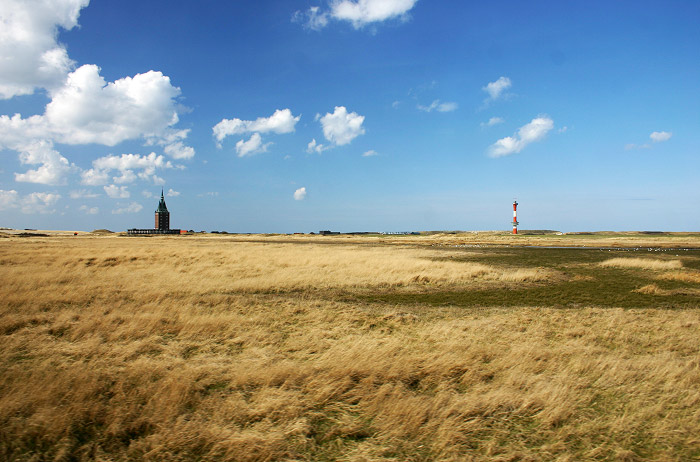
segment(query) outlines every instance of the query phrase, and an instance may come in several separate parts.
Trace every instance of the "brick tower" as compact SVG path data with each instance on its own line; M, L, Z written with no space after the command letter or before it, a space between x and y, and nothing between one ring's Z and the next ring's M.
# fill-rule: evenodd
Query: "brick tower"
M163 190L162 191L160 201L158 207L155 212L155 228L160 231L165 231L169 230L169 213L166 206L164 199Z

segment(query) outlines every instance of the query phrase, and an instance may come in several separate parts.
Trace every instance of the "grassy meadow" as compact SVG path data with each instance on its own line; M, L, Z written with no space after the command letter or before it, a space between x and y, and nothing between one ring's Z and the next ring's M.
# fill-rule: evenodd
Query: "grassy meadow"
M230 236L212 235L149 237L81 235L18 236L5 234L0 237L0 460L17 461L191 461L241 461L624 460L694 460L700 458L700 249L699 235L649 236L563 236L453 235L390 237Z

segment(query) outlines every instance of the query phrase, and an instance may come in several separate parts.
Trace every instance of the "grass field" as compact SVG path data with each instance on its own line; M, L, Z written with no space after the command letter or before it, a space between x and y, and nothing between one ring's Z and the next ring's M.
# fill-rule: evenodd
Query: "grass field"
M700 458L700 249L700 235L658 235L510 236L480 234L391 237L224 236L130 237L89 235L7 236L0 238L0 460L150 460L312 461L549 460L692 460Z

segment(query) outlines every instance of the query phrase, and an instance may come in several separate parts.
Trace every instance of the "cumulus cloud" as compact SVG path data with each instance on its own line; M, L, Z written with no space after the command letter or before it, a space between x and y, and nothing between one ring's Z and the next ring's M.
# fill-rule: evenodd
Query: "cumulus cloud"
M89 169L81 172L82 184L93 186L98 186L103 185L109 182L109 176L108 172L98 170L94 169Z
M379 154L374 150L368 150L362 154L363 157L367 157L376 156Z
M404 20L408 17L408 13L418 0L332 0L327 10L322 10L317 6L309 8L306 12L297 11L292 17L292 21L302 23L307 29L320 30L327 26L330 19L349 22L357 29L373 24L396 18Z
M21 213L28 214L42 213L41 214L53 213L56 211L51 208L61 197L59 194L51 193L34 192L26 196L21 196L14 190L0 190L0 210L20 209Z
M16 190L0 190L0 211L9 210L18 206L19 199L19 195Z
M236 143L236 151L239 157L244 157L249 155L253 155L262 152L266 152L268 148L272 143L263 144L261 134L257 133L253 133L248 141L241 140Z
M111 177L112 181L119 184L131 183L137 179L148 180L152 181L157 184L162 184L162 179L155 174L157 169L164 169L175 168L175 166L161 155L157 155L153 152L147 155L129 154L123 154L120 156L110 155L96 159L92 162L93 168L85 170L81 173L83 184L90 185L103 185L109 182L111 172L115 171L119 174Z
M549 131L553 129L554 125L553 120L546 116L541 116L534 119L529 123L521 127L515 135L500 139L489 148L489 157L500 157L516 153L518 153L528 145L544 138Z
M669 140L672 136L672 132L661 131L659 132L655 131L650 134L650 139L654 142L661 142Z
M490 100L494 100L498 99L503 96L505 91L512 86L511 80L507 77L502 76L494 82L489 82L482 90L488 93Z
M3 0L0 4L0 23L2 27L0 37L0 99L6 99L14 96L30 94L38 88L52 89L62 83L66 75L74 67L74 62L69 57L64 45L57 42L58 28L69 30L77 25L80 10L88 4L90 0L37 0L29 2L25 0Z
M253 121L243 120L237 118L231 119L223 119L213 127L213 134L219 144L228 136L257 132L258 133L266 133L271 132L277 134L284 134L294 132L296 123L299 121L301 116L294 117L290 109L278 109L269 117L261 117Z
M126 206L115 209L111 213L114 214L137 213L143 209L143 207L140 203L132 202Z
M38 168L29 170L24 173L15 173L15 180L19 182L26 182L50 185L57 185L64 184L66 175L70 172L72 168L67 159L54 150L52 142L44 141L35 141L27 144L21 147L19 158L22 164L36 165L41 164Z
M164 146L164 152L171 157L175 159L188 159L194 157L195 153L194 148L185 145L180 141Z
M504 118L498 117L492 117L486 122L482 122L480 125L483 127L489 127L497 125L505 122Z
M109 185L103 187L106 193L110 198L117 199L129 198L130 194L126 186Z
M353 112L349 114L344 106L336 106L333 113L327 113L319 119L326 139L337 146L345 145L349 143L357 137L365 133L365 129L362 127L365 117Z
M18 113L11 117L4 115L0 116L0 147L20 151L29 143L43 143L48 149L53 142L68 144L85 144L94 143L112 146L127 140L144 139L150 143L164 145L166 154L178 159L191 158L195 151L181 142L187 136L188 130L175 130L172 126L178 122L177 104L175 99L180 93L179 88L172 86L168 77L159 72L151 71L131 77L126 77L107 84L99 74L99 67L92 65L85 65L68 75L65 85L52 92L52 100L47 104L44 115L37 115L24 119ZM53 161L44 170L58 167L63 158L54 150ZM44 172L28 176L40 180L51 176Z
M49 128L54 134L56 140L68 144L80 144L95 143L111 146L129 139L166 137L170 127L179 121L175 98L180 95L180 89L171 85L169 78L156 70L106 83L96 65L84 65L69 75L65 85L53 95L52 101L46 107L45 118Z
M416 107L420 110L427 112L431 112L435 110L439 112L450 112L454 111L458 108L458 104L455 102L440 102L440 100L435 100L428 106L419 105Z
M294 192L294 199L298 201L303 200L306 196L307 192L305 187L301 187Z
M180 192L176 191L170 188L166 194L166 195L170 197L176 197L180 195Z
M22 213L29 214L39 213L44 214L54 213L55 209L50 208L62 197L58 194L50 193L34 192L25 197L21 201L21 209Z

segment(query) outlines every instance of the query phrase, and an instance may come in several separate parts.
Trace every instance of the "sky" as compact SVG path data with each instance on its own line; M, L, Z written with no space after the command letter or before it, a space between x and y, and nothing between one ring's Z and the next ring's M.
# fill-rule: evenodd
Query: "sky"
M568 231L629 230L700 231L700 81L700 1L620 1L308 0L204 1L164 0L0 0L0 227L75 230L146 228L153 226L153 215L163 190L174 228L252 233L461 230L509 230L516 198L520 228Z

